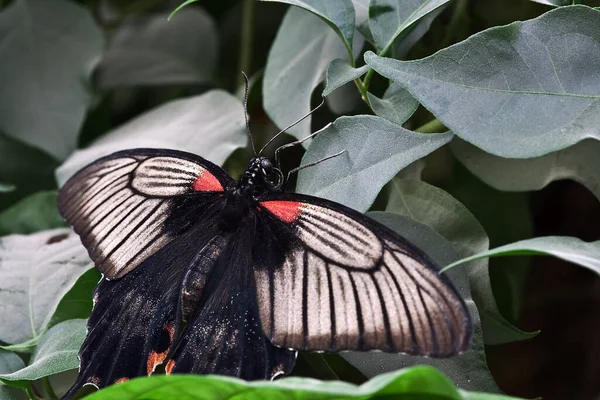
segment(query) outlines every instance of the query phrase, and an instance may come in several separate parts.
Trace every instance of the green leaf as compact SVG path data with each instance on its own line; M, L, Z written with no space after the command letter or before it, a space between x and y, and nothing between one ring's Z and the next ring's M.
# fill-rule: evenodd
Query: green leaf
M370 51L365 54L365 59L372 68L409 90L413 96L458 136L490 153L504 157L517 158L537 157L567 147L588 137L600 139L600 134L597 128L600 123L600 69L595 67L600 64L600 29L600 12L584 6L573 6L555 9L535 19L489 29L424 59L404 62L378 57Z
M167 21L167 14L156 14L141 16L135 19L128 19L121 25L112 37L108 50L99 65L96 76L99 87L103 89L137 85L186 84L211 82L217 61L217 29L211 17L200 8L191 7L179 13L172 21Z
M380 54L385 54L396 38L417 21L433 11L447 3L450 0L371 0L369 10L369 24L377 49Z
M0 374L8 374L21 369L24 368L25 365L20 357L13 353L8 351L0 350Z
M386 211L406 216L424 224L438 233L451 243L453 247L460 257L465 257L485 251L489 249L489 239L482 226L468 209L451 195L440 189L421 181L394 178L391 182L390 189L390 195ZM469 280L472 295L482 320L483 335L486 345L494 345L528 339L536 336L538 332L527 333L515 327L501 315L495 300L490 280L487 260L470 263L468 268Z
M470 390L481 390L496 393L500 392L487 368L479 315L471 296L469 288L469 280L465 270L460 270L460 274L449 271L448 276L453 282L459 293L465 300L471 314L474 330L473 342L469 350L460 355L451 358L441 359L375 352L345 352L341 355L368 377L372 377L384 372L391 371L413 365L425 364L434 366L443 372L459 387ZM435 261L440 265L444 265L451 260L458 259L458 255L450 243L437 233L426 226L414 220L393 213L373 212L367 215L392 229L424 251Z
M63 296L58 305L48 324L48 329L62 322L73 319L86 319L90 316L93 306L92 296L95 288L101 279L101 273L95 268L91 268L80 276L79 278L67 293Z
M82 319L76 319L63 322L48 330L40 340L35 352L34 352L28 366L14 372L6 374L0 374L0 381L26 385L27 381L31 381L79 367L78 353L86 334L86 321Z
M353 52L354 33L355 25L355 11L354 6L351 0L329 0L325 1L321 0L261 0L263 1L276 2L288 4L296 6L308 11L319 17L331 27L342 40L347 50L348 56L352 56Z
M11 344L20 343L40 336L46 328L60 301L75 283L81 274L93 266L78 236L69 229L60 228L27 235L13 235L0 238L0 341Z
M236 149L245 145L247 140L243 106L238 98L221 90L213 90L202 95L173 101L153 109L103 136L87 148L76 152L59 167L56 173L57 179L61 185L72 175L80 169L99 158L119 150L145 147L178 149L198 154L217 164L221 164Z
M468 398L463 396L447 378L433 368L423 366L381 375L360 386L342 382L321 381L305 378L286 378L275 381L261 381L247 382L239 379L217 376L178 375L166 376L154 376L136 379L95 392L85 399L94 400L125 398L130 400L143 399L160 399L221 400L237 398L252 399L293 399L297 400L308 399L322 400L329 399L385 399L389 398L458 400ZM502 399L509 399L506 397L498 397Z
M14 186L13 184L0 182L0 193L6 193L14 191L16 188L15 184Z
M600 241L592 242L585 242L577 238L570 237L548 236L524 240L506 245L462 259L450 264L443 269L446 270L469 261L487 257L509 256L522 255L544 255L553 256L589 269L600 275Z
M355 12L355 25L356 29L360 32L365 39L372 43L373 43L373 39L369 27L368 12L370 0L352 0Z
M489 154L462 140L454 140L450 145L454 154L468 170L490 186L503 191L523 191L540 190L553 181L564 179L571 179L580 183L589 189L596 197L600 199L600 149L600 142L592 139L586 139L567 148L539 157L527 159L508 159Z
M330 62L338 58L348 59L347 51L334 32L319 18L309 12L297 7L291 7L285 15L269 54L263 81L263 106L268 115L281 130L308 114L311 108L310 101L313 90L323 81L325 72ZM288 133L298 138L304 138L311 133L311 118L309 117L302 122L289 129ZM359 50L362 46L361 40L355 40L355 47Z
M377 115L399 125L403 124L412 116L419 106L419 102L407 91L394 83L388 87L388 88L381 99L367 92L372 109Z
M57 195L56 191L39 192L26 198L9 208L0 213L0 236L11 234L27 234L37 232L42 230L67 226L58 212L56 204Z
M14 191L0 195L0 210L5 208L26 196L41 190L46 190L55 188L56 184L54 179L53 172L59 163L44 152L35 148L29 146L0 132L0 181L18 183Z
M50 2L43 0L17 0L8 5L0 14L0 87L0 131L45 151L59 159L63 159L76 148L77 136L85 115L87 107L91 105L90 78L93 68L103 52L103 38L92 17L84 8L70 1L58 0Z
M347 61L340 59L334 59L329 65L326 72L326 86L321 96L327 96L331 93L345 84L354 80L365 74L369 68L367 65L359 68L354 68L349 65Z
M302 166L344 150L343 154L313 167L300 171L296 191L321 197L338 202L363 212L369 208L384 185L396 175L400 170L450 141L452 137L452 133L433 134L428 135L412 132L382 118L374 116L361 115L339 118L333 123L326 126L313 142L303 157Z
M180 10L189 5L197 2L201 0L187 0L179 6L169 15L168 20L171 20L175 14L179 12Z

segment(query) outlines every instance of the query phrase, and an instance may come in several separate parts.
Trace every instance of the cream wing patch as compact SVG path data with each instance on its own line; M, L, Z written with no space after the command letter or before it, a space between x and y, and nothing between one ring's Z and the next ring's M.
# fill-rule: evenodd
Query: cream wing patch
M194 183L198 178L207 173L210 174L207 170L200 165L191 161L179 158L165 156L161 157L153 157L141 162L138 168L135 170L131 184L134 189L149 196L172 197L190 192Z

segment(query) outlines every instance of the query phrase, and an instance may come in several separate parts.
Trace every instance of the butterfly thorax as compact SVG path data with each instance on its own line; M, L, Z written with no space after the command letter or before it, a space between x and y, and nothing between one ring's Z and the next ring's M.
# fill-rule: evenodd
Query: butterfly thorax
M283 179L280 170L274 167L269 159L265 157L255 157L250 160L248 167L237 183L234 193L243 196L250 196L256 198L260 197L262 194L275 191L280 191ZM273 174L275 174L277 179L274 183L271 179Z

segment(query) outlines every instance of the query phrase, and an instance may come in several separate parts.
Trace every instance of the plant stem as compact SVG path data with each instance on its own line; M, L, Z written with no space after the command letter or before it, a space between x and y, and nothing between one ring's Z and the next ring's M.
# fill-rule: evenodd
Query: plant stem
M238 82L238 87L244 84L244 80L240 72L243 71L250 75L252 63L253 35L254 31L253 27L254 19L255 0L243 0L242 21L240 43L240 54L238 68L239 74L237 82Z
M52 386L51 385L49 380L48 377L43 377L42 380L43 385L46 392L50 400L54 400L58 399L58 397L54 391Z
M38 399L38 397L34 394L33 389L31 381L24 389L29 399L32 400Z
M415 130L416 132L428 134L436 133L440 133L446 131L447 127L440 121L438 119L434 119L434 120L428 122Z

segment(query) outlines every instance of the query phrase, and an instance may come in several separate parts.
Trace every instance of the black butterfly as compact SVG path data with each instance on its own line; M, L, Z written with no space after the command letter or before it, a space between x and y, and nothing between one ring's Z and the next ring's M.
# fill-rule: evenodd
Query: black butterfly
M437 273L437 267L422 251L389 229L352 209L320 198L284 192L282 171L266 157L254 157L237 183L223 169L200 157L186 152L158 149L136 149L118 152L94 162L74 175L59 192L58 205L61 214L71 223L103 276L94 293L94 308L88 323L88 332L80 353L80 372L77 380L65 397L71 397L85 384L101 387L151 373L166 360L166 373L226 374L249 380L269 379L292 371L298 350L336 351L349 350L377 350L442 357L452 356L468 348L473 331L467 308L448 278Z

